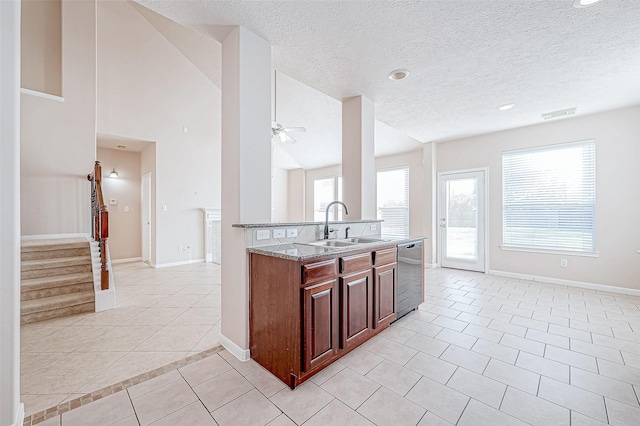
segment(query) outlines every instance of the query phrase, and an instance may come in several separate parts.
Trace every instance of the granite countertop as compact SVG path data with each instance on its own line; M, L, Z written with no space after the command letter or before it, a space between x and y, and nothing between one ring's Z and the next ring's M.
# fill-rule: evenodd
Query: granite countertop
M314 225L323 225L326 223L323 221L321 222L303 222L281 223L257 223L237 224L233 224L232 227L241 228L254 228L277 227L297 226ZM383 220L373 219L367 220L351 220L329 221L330 225L340 224L359 223L384 222Z
M321 246L310 245L307 243L294 243L247 248L247 252L275 257L288 260L299 261L313 260L333 255L339 255L355 251L366 249L373 249L417 241L426 239L426 237L414 237L412 238L406 238L384 239L378 242L355 244L348 246L330 248Z

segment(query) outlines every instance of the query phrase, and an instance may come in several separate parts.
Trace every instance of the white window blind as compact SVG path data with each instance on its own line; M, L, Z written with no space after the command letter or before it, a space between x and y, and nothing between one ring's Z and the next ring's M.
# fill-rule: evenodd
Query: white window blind
M381 228L381 233L386 236L393 237L409 237L409 168L399 168L397 169L382 170L377 172L377 218L383 220Z
M581 252L595 252L595 140L578 142L548 146L539 148L504 152L502 159L503 189L503 246L513 248L529 248L547 250L561 250Z

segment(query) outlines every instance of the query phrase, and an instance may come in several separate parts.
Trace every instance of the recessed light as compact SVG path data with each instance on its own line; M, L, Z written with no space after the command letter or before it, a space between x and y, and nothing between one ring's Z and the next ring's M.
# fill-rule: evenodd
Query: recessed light
M574 0L574 4L573 2L574 7L579 8L585 8L591 6L600 1L601 0Z
M409 74L409 71L405 69L398 69L389 73L388 77L392 80L402 80L406 78Z
M512 103L508 103L510 104L504 104L497 107L498 110L503 111L509 110L513 108L516 105Z

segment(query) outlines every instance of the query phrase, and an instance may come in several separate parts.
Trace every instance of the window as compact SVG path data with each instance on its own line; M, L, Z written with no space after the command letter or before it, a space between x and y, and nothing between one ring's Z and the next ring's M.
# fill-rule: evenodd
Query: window
M581 252L595 252L595 140L572 143L562 144L532 149L503 152L502 161L503 185L503 246L510 248L529 248L547 250L559 250Z
M334 176L329 178L315 179L314 182L314 221L324 221L326 208L330 202L335 200L335 180ZM334 220L334 210L332 209L329 213L329 220Z
M377 218L383 220L381 228L381 233L386 236L395 237L409 237L409 168L400 168L398 169L383 170L377 172Z
M324 222L325 218L326 206L331 202L337 200L342 201L342 176L332 177L316 179L314 181L314 221L319 222ZM336 220L336 210L337 212L337 220L343 220L343 210L342 206L334 205L329 212L329 220L331 221ZM335 196L337 193L337 199Z

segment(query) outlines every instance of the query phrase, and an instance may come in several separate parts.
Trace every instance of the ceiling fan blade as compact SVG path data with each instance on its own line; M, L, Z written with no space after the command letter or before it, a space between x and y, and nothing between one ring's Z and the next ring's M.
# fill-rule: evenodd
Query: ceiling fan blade
M295 139L286 134L286 133L283 132L279 134L280 140L284 143L290 143L292 144L297 142Z
M306 132L306 128L302 127L290 127L288 128L283 128L283 131L288 132Z

